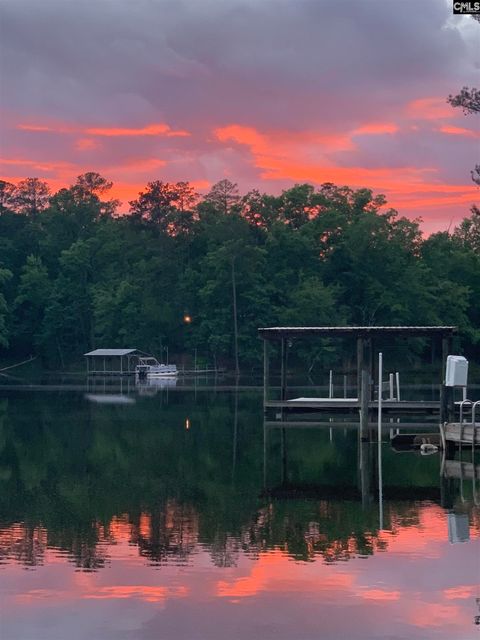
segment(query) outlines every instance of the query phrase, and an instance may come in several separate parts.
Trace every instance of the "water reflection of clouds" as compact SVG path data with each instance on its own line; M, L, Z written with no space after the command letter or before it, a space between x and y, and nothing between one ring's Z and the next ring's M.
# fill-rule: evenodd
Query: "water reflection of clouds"
M211 548L198 542L188 565L181 568L170 562L154 569L140 553L127 518L114 518L105 532L109 539L108 564L101 571L86 573L72 570L65 556L50 548L45 549L42 566L27 574L16 564L4 565L2 571L3 639L35 637L42 640L68 637L72 640L89 637L107 640L118 638L145 640L156 638L182 639L269 638L283 639L325 637L361 640L390 637L395 628L395 637L428 640L432 638L468 638L472 631L478 567L472 561L478 550L478 531L470 542L460 545L448 544L446 514L436 505L419 506L417 523L408 525L396 524L393 532L383 532L381 536L388 539L387 551L366 558L358 557L339 563L293 561L283 547L261 552L255 557L240 553L235 566L220 568L212 565ZM144 514L139 523L142 537L151 534L151 520ZM81 632L71 626L81 616Z

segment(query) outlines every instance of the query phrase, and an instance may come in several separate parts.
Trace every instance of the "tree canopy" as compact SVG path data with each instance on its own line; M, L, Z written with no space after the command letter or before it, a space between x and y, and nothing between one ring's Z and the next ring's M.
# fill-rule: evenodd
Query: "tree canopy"
M52 194L44 182L30 177L16 185L0 181L0 356L40 355L48 366L64 366L86 351L99 346L139 348L160 356L167 346L173 355L197 352L207 361L235 368L253 367L261 357L255 329L271 324L458 324L465 348L478 355L480 342L480 215L476 206L454 230L423 238L418 221L409 220L388 207L384 197L371 191L326 183L317 188L309 184L297 184L275 196L255 190L242 196L236 184L222 179L202 198L188 182L151 181L130 205L130 214L119 215L117 201L107 198L112 183L95 172L87 172L69 187Z

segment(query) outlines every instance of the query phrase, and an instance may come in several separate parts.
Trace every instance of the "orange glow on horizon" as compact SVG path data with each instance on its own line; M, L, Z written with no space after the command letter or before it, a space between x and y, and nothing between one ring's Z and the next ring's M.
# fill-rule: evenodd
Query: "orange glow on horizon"
M247 172L254 173L255 187L261 189L261 183L270 183L268 191L274 195L296 183L307 182L317 186L329 181L340 186L347 185L354 189L369 188L376 194L385 193L388 207L398 208L400 214L412 218L422 216L428 224L436 208L444 218L451 212L449 219L462 219L477 196L475 184L468 182L468 167L465 173L465 184L446 183L437 166L383 166L381 157L377 166L363 166L361 159L362 148L368 136L390 136L419 125L438 136L450 135L473 139L479 137L475 131L441 122L435 128L429 123L405 122L405 116L430 121L436 118L450 118L456 114L443 97L427 97L412 101L403 110L403 121L381 120L367 121L345 132L333 132L329 130L260 130L253 126L235 123L212 129L220 154L226 155L218 172L219 177L231 175L223 163L232 161L245 164ZM118 213L126 213L129 202L136 199L150 181L160 179L167 181L177 180L183 161L196 179L189 183L200 192L208 191L213 181L202 178L212 170L207 166L193 167L195 152L173 147L174 140L193 136L184 128L175 129L163 121L137 127L80 125L51 121L37 122L33 120L11 126L37 136L46 132L76 135L67 141L68 150L59 157L70 158L74 161L37 160L17 154L0 160L7 181L18 182L26 177L18 174L34 175L47 182L53 193L60 188L68 187L87 169L85 159L91 157L89 153L98 149L101 160L94 169L114 183L109 196L122 202ZM155 137L172 140L172 145L162 149L154 145Z
M464 203L468 205L475 201L476 193L474 184L455 185L432 181L438 170L432 167L419 168L414 166L390 168L381 167L369 168L358 166L338 166L326 157L321 158L321 151L315 154L315 143L311 141L311 150L303 149L304 153L298 153L297 142L291 143L290 137L275 133L265 135L250 127L244 127L240 125L230 125L216 130L217 138L223 142L231 141L249 147L255 166L261 170L260 177L265 180L288 180L294 182L307 182L318 184L329 182L340 185L346 184L353 188L371 187L375 192L385 193L387 200L387 206L400 209L408 207L410 215L412 210L419 209L445 207ZM292 162L291 157L315 158L315 161ZM373 131L375 126L386 131L389 125L373 125L365 125Z

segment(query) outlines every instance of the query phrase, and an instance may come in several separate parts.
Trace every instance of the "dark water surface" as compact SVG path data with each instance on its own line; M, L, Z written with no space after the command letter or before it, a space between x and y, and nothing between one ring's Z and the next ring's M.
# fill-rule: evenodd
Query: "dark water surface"
M480 593L480 513L474 503L480 499L479 467L455 464L441 468L441 457L393 452L388 442L382 446L382 480L380 488L376 444L359 445L356 429L342 427L305 429L270 429L264 449L262 398L259 390L155 389L130 390L129 395L97 390L87 395L79 391L0 390L0 640L196 640L431 639L467 640L480 637L480 628L474 624Z

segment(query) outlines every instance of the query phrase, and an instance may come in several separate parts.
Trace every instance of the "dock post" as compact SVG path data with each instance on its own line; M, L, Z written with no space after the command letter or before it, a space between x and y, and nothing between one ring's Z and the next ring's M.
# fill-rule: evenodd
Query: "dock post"
M361 396L362 378L362 373L364 365L363 361L364 359L364 345L362 337L358 337L357 340L357 395L360 401Z
M368 433L369 403L369 375L367 370L363 369L361 378L360 399L360 434L361 440L365 440L369 439L371 434Z
M286 400L286 385L287 373L286 369L287 365L287 351L286 346L287 348L286 342L284 337L281 340L281 400L284 401Z
M365 342L367 347L368 357L367 364L369 379L369 400L374 400L374 387L375 389L374 380L374 368L373 347L373 343L372 338L368 338Z
M378 397L378 441L381 445L382 435L382 390L383 380L382 382L383 374L383 355L380 351L378 358L378 382L379 386Z
M447 420L447 407L446 392L446 388L442 381L442 383L440 387L440 424L443 425Z
M263 352L264 350L264 370L263 374L264 392L263 396L264 402L264 406L268 399L268 391L269 369L269 360L268 345L268 341L264 338Z

